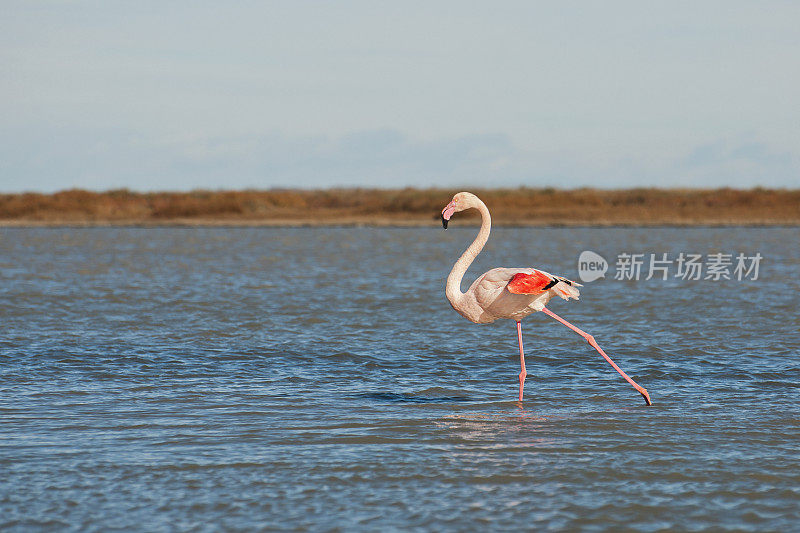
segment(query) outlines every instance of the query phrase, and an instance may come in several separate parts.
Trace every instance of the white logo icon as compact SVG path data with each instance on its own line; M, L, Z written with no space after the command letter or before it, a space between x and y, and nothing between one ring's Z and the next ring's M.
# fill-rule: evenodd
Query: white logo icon
M586 250L581 253L578 260L578 271L581 281L586 282L590 282L598 279L603 278L608 269L608 262L601 256L594 252Z

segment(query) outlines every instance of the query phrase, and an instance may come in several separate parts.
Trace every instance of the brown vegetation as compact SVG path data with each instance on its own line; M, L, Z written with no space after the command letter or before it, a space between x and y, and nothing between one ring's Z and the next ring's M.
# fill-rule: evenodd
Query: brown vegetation
M323 190L212 191L138 193L125 190L102 192L71 190L50 194L29 193L0 195L0 225L197 224L380 224L415 225L435 223L441 209L456 190L430 189L377 190L373 189L332 189ZM489 205L495 223L511 225L644 225L667 224L685 225L700 224L800 224L800 190L734 189L700 190L690 189L568 190L518 188L510 189L473 190Z

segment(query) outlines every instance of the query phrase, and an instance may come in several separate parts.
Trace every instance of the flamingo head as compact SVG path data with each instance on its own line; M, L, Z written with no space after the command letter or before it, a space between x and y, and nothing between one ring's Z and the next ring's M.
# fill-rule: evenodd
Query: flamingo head
M453 214L477 206L477 201L479 201L476 196L468 192L458 192L442 211L442 223L445 230L447 229L449 221Z

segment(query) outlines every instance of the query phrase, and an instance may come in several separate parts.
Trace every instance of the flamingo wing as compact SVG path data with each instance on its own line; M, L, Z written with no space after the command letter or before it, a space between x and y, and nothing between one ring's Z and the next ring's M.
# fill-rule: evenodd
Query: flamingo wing
M542 292L557 282L549 275L541 271L534 270L530 273L522 272L515 273L507 285L508 291L514 294L537 294Z
M533 270L529 273L525 272L519 272L515 274L507 284L508 291L514 294L523 294L532 295L539 294L552 289L561 297L565 299L573 298L578 299L579 293L576 287L580 285L562 277L554 276L548 273L538 270Z

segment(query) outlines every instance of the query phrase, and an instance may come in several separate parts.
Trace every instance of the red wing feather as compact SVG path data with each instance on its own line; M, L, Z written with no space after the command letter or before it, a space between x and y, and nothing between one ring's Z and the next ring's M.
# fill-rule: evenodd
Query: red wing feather
M553 281L549 276L539 271L535 271L530 274L522 273L518 273L514 275L507 285L509 292L516 294L535 294L543 292L544 287Z

